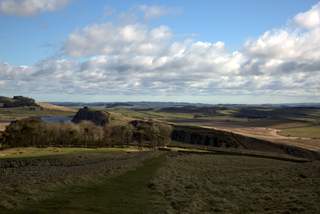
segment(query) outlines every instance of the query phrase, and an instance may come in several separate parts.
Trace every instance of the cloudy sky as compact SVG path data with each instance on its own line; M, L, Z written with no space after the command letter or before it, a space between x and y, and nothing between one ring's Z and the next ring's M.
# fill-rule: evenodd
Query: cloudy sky
M6 96L19 95L31 96L39 100L50 101L172 101L215 103L271 103L320 102L320 2L313 0L191 0L158 0L152 1L118 0L0 0L0 95Z

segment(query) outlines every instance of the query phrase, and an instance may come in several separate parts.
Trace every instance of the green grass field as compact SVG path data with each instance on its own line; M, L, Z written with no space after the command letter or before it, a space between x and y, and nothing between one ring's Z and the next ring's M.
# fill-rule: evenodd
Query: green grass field
M41 109L33 107L17 107L15 108L0 108L0 122L3 121L10 121L24 118L34 116L45 116L56 115L67 116L72 115L75 113L69 112L61 111L45 109Z
M8 211L7 213L118 213L320 213L320 173L319 162L305 163L300 163L241 156L217 155L204 153L194 154L182 153L171 151L153 156L145 160L137 167L118 175L100 180L96 182L79 185L71 185L51 190L51 197L38 201L25 201L23 208Z
M295 137L310 138L314 138L319 139L320 137L320 126L304 126L306 127L302 127L286 128L281 130L280 133L281 135Z
M164 209L168 213L315 213L320 213L320 185L319 163L306 163L304 164L258 158L244 157L236 157L224 155L207 155L190 154L186 155L170 156L164 166L160 168L153 181L156 189L165 199L166 205Z
M149 183L158 169L165 161L165 156L163 155L143 162L143 165L122 175L103 181L97 185L71 187L55 193L52 198L40 202L35 204L27 204L27 208L10 213L62 213L112 213L116 214L135 213L153 213L153 203L156 202L155 206L161 206L161 200L160 196L149 188Z
M51 147L43 148L28 147L26 148L14 148L2 150L0 150L0 159L9 158L26 158L41 157L45 157L57 155L66 155L70 154L89 153L99 153L120 152L137 152L142 150L136 147L126 147L122 148L118 147L110 148L69 148ZM148 149L144 148L143 148L144 151Z
M186 118L184 119L189 119L193 118L193 114L183 113L174 113L160 112L148 110L149 111L135 111L130 109L120 108L114 108L112 109L108 109L109 111L114 112L120 113L125 116L133 118L142 119L161 119L165 120L181 118L181 119Z

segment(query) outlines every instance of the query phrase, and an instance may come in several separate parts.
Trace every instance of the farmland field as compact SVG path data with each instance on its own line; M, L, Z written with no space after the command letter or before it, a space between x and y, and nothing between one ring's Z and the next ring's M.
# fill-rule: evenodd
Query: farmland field
M320 126L307 126L305 127L300 127L290 128L282 129L280 133L281 135L297 137L308 138L316 138L320 139Z

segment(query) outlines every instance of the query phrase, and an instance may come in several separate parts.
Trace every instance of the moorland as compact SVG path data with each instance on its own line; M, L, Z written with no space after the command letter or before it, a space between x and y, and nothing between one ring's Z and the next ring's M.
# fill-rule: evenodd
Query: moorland
M125 103L44 103L32 102L9 106L0 106L0 137L1 141L0 160L0 205L3 213L244 213L320 213L320 208L320 135L320 106L315 104L279 105L219 105L176 103L133 102ZM53 120L58 117L66 120Z

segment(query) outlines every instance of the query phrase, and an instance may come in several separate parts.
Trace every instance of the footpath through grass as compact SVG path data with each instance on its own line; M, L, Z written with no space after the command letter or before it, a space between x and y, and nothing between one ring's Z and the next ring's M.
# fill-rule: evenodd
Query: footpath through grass
M161 154L160 156L143 161L143 165L122 175L108 179L102 183L96 184L96 185L68 188L55 194L55 197L40 202L36 204L29 204L25 209L14 212L16 213L56 213L75 213L79 214L84 213L115 213L119 214L124 213L153 213L152 208L161 206L161 199L151 188L150 182L159 167L164 163L166 156Z

